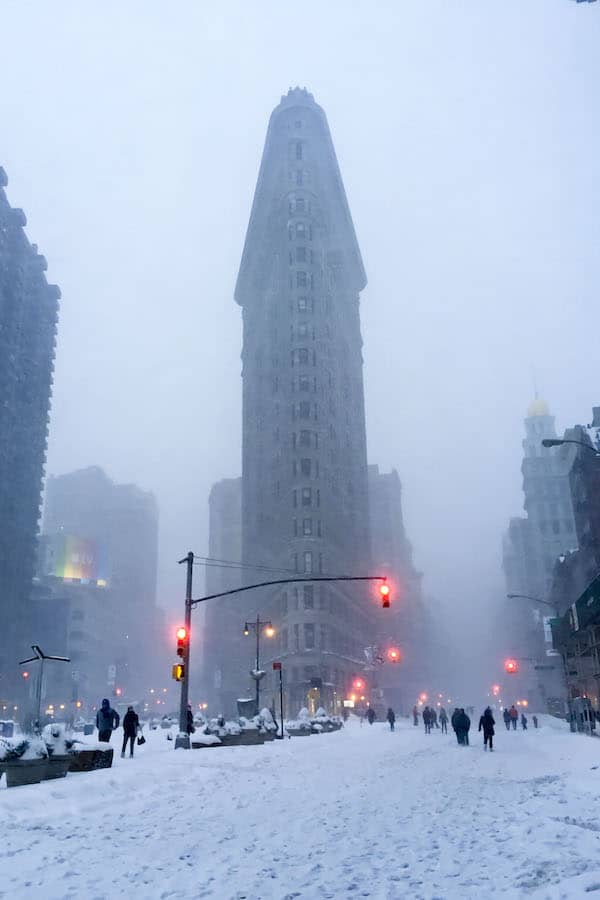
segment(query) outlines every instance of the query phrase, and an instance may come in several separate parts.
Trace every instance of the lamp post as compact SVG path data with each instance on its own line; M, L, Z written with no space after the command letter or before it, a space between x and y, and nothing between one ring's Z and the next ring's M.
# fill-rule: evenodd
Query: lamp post
M573 439L544 438L541 443L543 447L548 448L560 446L567 444L574 444L583 447L594 454L595 457L600 458L600 453L592 445L580 440Z
M250 630L255 630L256 638L255 670L252 676L255 680L256 715L260 710L259 702L260 694L260 681L264 674L260 669L260 638L262 631L268 637L273 637L275 634L275 630L270 620L263 621L257 613L256 621L245 622L243 634L248 637Z

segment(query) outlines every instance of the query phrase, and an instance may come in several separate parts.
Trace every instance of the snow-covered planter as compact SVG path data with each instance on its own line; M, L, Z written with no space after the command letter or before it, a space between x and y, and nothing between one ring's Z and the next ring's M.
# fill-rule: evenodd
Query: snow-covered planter
M266 707L261 710L261 713L252 720L256 725L263 741L269 741L274 740L278 730L278 727L273 718L271 711Z
M69 772L85 772L112 767L114 749L101 742L95 743L91 743L75 742L72 751L69 756Z
M299 712L297 718L294 720L289 720L285 726L287 731L290 736L309 736L313 731L309 712L307 708L303 707Z
M46 777L48 755L45 743L39 737L24 737L10 739L0 738L0 772L6 773L7 787L38 783Z
M320 707L317 711L315 716L311 718L311 724L313 727L313 733L321 732L332 732L341 728L342 720L338 717L333 717L328 715L323 707ZM320 725L320 729L315 727Z
M46 776L48 780L65 777L69 770L72 752L76 742L66 734L65 726L61 724L54 724L50 723L44 728L42 734L42 738L46 746L48 756Z
M209 747L215 747L222 746L222 739L214 734L209 734L201 732L197 732L191 740L191 745L192 749L201 749Z

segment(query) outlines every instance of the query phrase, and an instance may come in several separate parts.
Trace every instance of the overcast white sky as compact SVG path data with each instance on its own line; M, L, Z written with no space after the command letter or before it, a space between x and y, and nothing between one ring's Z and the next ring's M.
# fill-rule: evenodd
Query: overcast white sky
M509 516L521 512L521 423L533 391L532 371L561 428L591 418L591 406L599 401L596 349L599 316L600 4L577 4L569 0L330 0L323 2L105 0L101 3L60 0L1 0L0 162L9 174L8 199L27 213L29 235L49 261L49 277L63 292L48 467L54 474L97 463L118 481L134 481L157 494L161 512L160 603L167 608L180 601L184 577L174 562L189 549L207 552L207 495L213 481L240 473L241 314L232 297L269 114L290 85L307 86L327 112L369 280L362 307L370 462L398 469L404 484L406 523L427 588L446 606L482 603L501 588L500 541Z

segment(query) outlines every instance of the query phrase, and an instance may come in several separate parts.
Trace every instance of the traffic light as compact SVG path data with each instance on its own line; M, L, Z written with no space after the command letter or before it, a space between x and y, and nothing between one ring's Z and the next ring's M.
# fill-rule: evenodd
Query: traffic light
M515 674L518 672L519 668L518 662L514 659L507 659L504 664L505 671L509 674Z
M359 678L355 678L353 681L353 689L359 691L364 689L365 685L365 683L363 679Z
M400 652L398 648L394 647L390 647L387 652L387 656L389 661L393 663L397 663L400 662Z
M186 655L185 654L188 642L188 630L182 626L177 629L176 635L177 639L177 655L182 658Z
M382 603L382 608L390 608L390 588L386 581L380 585L379 591Z
M179 682L183 680L185 676L185 666L182 664L174 664L172 667L172 677L175 681Z

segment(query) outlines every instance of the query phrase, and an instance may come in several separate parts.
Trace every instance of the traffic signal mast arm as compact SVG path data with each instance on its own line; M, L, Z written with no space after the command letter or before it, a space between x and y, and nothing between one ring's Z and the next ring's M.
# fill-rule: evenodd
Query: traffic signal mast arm
M258 588L270 586L307 582L327 582L370 581L380 581L387 584L387 576L375 575L371 576L320 576L300 577L272 580L236 588L221 592L201 597L191 601L191 607L203 601L214 599ZM385 596L389 598L389 589Z

